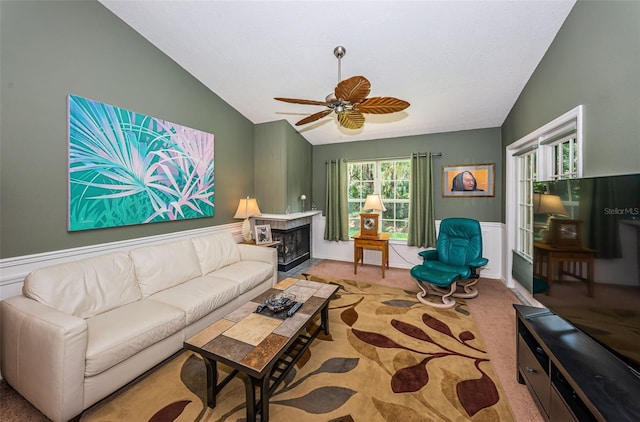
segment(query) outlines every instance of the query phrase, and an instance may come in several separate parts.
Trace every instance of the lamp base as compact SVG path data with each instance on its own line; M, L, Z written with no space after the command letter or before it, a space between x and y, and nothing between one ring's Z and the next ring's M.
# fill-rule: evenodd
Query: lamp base
M247 241L253 240L252 239L251 226L248 218L246 218L243 222L241 232L244 240Z

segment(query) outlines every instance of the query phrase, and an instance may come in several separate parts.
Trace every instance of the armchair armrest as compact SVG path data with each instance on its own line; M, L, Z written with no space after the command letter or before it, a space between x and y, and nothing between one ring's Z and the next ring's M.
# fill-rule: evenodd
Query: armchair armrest
M85 362L88 336L86 320L62 312L23 296L15 296L0 302L0 369L7 382L45 415L55 421L68 421L83 411Z
M419 252L418 255L422 256L423 260L425 261L438 260L438 253L436 249L430 249Z
M484 258L479 258L471 261L469 264L471 267L476 268L482 267L487 265L488 261L488 259L483 257Z

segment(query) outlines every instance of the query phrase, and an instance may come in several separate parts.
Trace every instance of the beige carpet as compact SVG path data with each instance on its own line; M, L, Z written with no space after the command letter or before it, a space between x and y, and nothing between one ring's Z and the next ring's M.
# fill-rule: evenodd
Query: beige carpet
M310 280L333 283L341 286L329 304L330 335L321 335L315 340L271 398L269 407L272 421L401 421L405 422L454 421L515 421L508 403L464 300L448 311L426 307L416 300L414 295L403 290L383 285L307 275ZM81 421L94 422L119 420L235 422L242 422L246 414L244 384L237 377L221 391L215 409L207 408L205 398L204 363L198 354L184 352L143 379L85 413Z
M521 303L504 285L500 280L482 279L478 284L479 296L473 299L466 300L468 308L474 320L501 383L506 392L507 398L511 406L515 419L520 422L543 422L544 420L533 400L526 386L517 383L516 368L516 334L515 311L512 305ZM353 275L353 263L340 261L325 260L304 272L316 275L366 281L402 288L417 292L418 288L415 282L411 277L408 269L390 268L385 271L385 279L381 277L380 267L373 265L358 266L357 274Z

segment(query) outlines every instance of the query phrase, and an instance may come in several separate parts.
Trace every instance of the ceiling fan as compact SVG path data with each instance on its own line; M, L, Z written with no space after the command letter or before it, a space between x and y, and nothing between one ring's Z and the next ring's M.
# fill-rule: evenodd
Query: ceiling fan
M350 129L358 129L362 127L365 120L363 113L376 114L387 114L402 111L411 105L406 101L392 97L375 97L367 98L370 92L371 84L364 76L354 76L341 81L341 60L347 52L343 46L337 46L333 51L338 60L338 83L333 93L329 94L324 101L277 97L273 99L280 101L299 104L327 106L325 110L310 115L299 121L294 125L298 126L310 123L320 119L334 112L337 114L337 120L341 126Z

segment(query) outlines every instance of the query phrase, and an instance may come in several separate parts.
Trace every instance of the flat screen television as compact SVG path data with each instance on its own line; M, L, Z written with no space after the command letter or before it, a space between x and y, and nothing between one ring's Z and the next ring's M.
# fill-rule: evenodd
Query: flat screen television
M534 187L533 209L534 213L534 272L533 297L551 311L591 337L616 355L640 375L640 174L535 182ZM571 262L571 250L577 248L587 248L593 259L592 291L590 297L587 280L589 262ZM551 281L548 280L547 261L543 253L535 253L546 248L560 248L568 260L552 264ZM555 207L543 205L555 202Z

